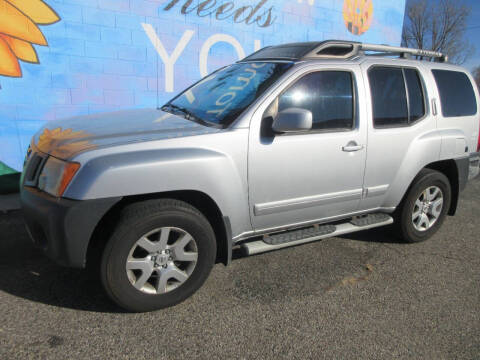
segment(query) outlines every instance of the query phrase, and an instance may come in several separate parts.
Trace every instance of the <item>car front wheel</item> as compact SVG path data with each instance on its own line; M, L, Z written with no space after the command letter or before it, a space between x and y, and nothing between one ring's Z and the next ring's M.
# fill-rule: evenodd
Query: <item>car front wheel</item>
M101 276L103 285L109 297L122 307L130 311L140 312L156 310L177 304L192 295L206 280L214 263L216 255L216 242L214 233L208 220L196 209L185 202L167 199L140 202L130 205L123 209L117 226L105 247L101 264Z

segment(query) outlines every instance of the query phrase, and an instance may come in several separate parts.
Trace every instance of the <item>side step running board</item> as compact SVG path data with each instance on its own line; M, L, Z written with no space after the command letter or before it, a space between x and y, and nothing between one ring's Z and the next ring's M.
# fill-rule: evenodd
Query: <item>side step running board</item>
M387 214L379 213L360 217L356 217L347 222L333 225L315 225L311 227L283 232L265 236L263 240L259 240L245 243L241 245L242 251L248 256L261 253L297 245L354 232L388 225L393 223L393 218Z

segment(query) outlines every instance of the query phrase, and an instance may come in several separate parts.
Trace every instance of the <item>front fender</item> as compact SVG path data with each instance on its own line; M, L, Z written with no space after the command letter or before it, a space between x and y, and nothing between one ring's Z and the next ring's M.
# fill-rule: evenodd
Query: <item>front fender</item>
M228 216L231 220L233 236L245 231L251 229L248 207L246 168L246 152L241 156L235 159L223 153L208 148L189 148L157 149L106 154L91 159L83 165L66 191L65 197L73 199L83 200L136 195L142 195L174 191L190 190L202 192L211 197L215 202L224 216Z

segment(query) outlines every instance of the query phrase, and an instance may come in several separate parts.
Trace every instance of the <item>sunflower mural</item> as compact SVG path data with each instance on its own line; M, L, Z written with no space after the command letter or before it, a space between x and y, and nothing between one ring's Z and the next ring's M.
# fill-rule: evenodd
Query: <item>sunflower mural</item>
M40 63L35 49L32 44L47 46L48 44L38 25L48 25L58 22L60 18L53 9L41 0L0 0L0 75L12 77L22 77L22 71L20 65L19 60L31 63Z
M36 145L40 151L51 154L60 158L67 158L75 154L86 150L95 148L97 146L91 143L88 139L91 135L83 131L75 131L71 129L67 129L63 130L60 126L51 130L47 128L39 135L37 144Z
M345 24L349 32L355 35L361 35L367 31L370 27L372 22L373 16L373 4L372 0L345 0L343 8L343 16Z

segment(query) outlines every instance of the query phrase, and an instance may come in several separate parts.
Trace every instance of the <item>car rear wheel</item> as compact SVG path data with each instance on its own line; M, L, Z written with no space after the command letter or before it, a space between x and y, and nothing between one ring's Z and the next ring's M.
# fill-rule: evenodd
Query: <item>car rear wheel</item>
M429 169L423 169L415 179L406 196L395 215L395 221L400 234L403 240L407 242L420 242L429 239L441 227L450 206L451 198L451 187L448 178L440 172Z
M185 202L167 199L145 201L127 206L122 212L118 224L106 246L101 260L101 276L103 285L110 298L122 307L130 311L140 312L156 310L177 304L189 297L201 286L208 276L214 263L216 255L216 242L214 233L208 220L196 209Z

